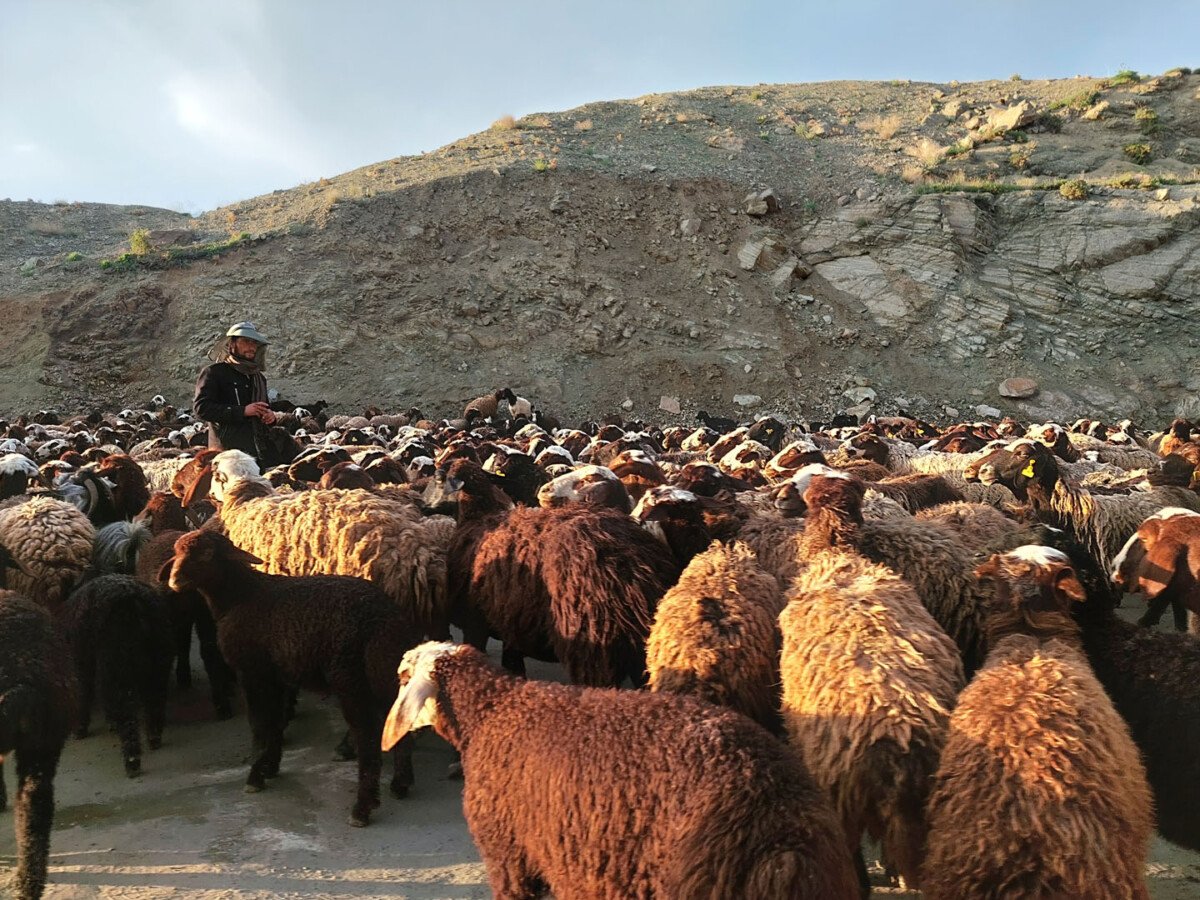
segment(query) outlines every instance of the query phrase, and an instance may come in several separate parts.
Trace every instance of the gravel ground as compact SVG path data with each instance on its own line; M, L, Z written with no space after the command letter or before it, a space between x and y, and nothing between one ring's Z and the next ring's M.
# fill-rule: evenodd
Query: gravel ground
M433 733L421 734L414 762L417 782L409 799L396 801L386 795L369 829L353 829L346 822L355 783L354 764L331 760L342 731L340 714L332 703L304 694L297 719L289 726L281 776L262 794L242 793L249 736L243 716L224 722L213 722L197 658L198 687L173 699L163 749L143 757L144 774L134 781L123 777L116 737L100 729L86 740L69 742L56 783L57 804L48 900L184 898L191 900L248 900L252 898L410 898L416 900L489 898L486 874L461 814L461 783L444 777L453 754ZM1147 874L1153 900L1192 900L1200 895L1200 857L1156 840ZM12 866L14 850L10 812L0 817L0 866ZM532 676L562 680L557 666L534 666ZM913 897L917 894L880 887L875 897Z

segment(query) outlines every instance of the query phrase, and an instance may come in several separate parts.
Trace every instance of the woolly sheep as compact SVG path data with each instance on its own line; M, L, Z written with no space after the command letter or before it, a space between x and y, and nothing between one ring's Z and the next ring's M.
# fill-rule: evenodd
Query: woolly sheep
M686 697L530 682L497 672L480 652L468 646L425 644L406 654L398 673L401 687L385 727L383 747L389 747L410 729L430 724L463 755L465 818L486 865L493 895L508 900L551 892L561 900L626 900L631 897L849 900L857 895L847 844L823 792L815 787L795 753L743 716Z
M723 545L715 542L708 550L693 557L674 586L670 588L659 603L646 648L650 690L686 694L738 710L774 732L780 728L778 708L778 662L780 641L777 620L784 603L777 581L758 566L754 553L744 544Z
M0 544L8 549L18 570L9 574L9 585L26 597L51 608L58 606L91 564L95 528L85 515L69 503L45 497L33 497L22 503L0 510Z
M783 688L783 717L790 740L799 749L816 781L830 792L852 850L859 855L859 839L864 832L881 842L885 860L902 874L910 887L918 887L926 832L923 810L929 783L945 740L950 710L964 679L960 654L906 582L890 571L854 553L855 530L861 523L862 486L856 481L815 475L804 496L810 512L801 543L806 565L795 578L779 621L783 639L780 669Z
M1126 727L1080 651L1077 626L1061 606L1087 599L1064 554L1050 548L1029 546L993 558L979 572L996 586L995 601L988 620L990 649L985 665L959 697L929 801L929 848L922 887L928 900L1023 900L1034 897L1069 897L1084 900L1148 898L1144 872L1147 845L1153 829L1151 799L1142 762ZM1047 592L1061 599L1047 607Z
M15 753L17 777L13 824L18 856L11 883L16 900L35 900L42 896L46 880L50 838L54 813L54 778L74 713L76 687L67 647L45 608L13 591L0 589L0 760ZM4 808L6 798L0 773L0 808Z

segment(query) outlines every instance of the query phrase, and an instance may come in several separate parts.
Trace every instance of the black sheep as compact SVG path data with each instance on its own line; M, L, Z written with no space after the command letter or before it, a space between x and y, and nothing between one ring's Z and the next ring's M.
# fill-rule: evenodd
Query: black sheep
M62 610L62 624L70 644L80 687L80 712L76 736L85 737L89 730L92 704L98 682L105 715L118 733L126 775L134 778L142 772L138 706L143 708L148 747L156 750L161 744L173 648L169 608L158 592L129 575L103 575L86 583L71 593Z
M12 591L0 590L0 759L15 752L17 775L14 822L18 854L13 881L14 895L20 900L35 900L42 895L45 886L50 836L54 812L53 780L74 712L75 683L68 650L45 609ZM6 799L0 774L0 808L4 808Z
M164 565L161 573L174 591L196 590L205 598L216 622L220 650L242 680L254 744L246 792L262 791L266 778L279 774L288 689L303 688L336 695L358 751L358 788L350 819L352 825L365 826L379 799L380 756L379 747L384 712L393 696L395 667L419 635L387 595L368 580L347 576L315 576L293 577L262 574L251 567L262 562L214 531L194 531L176 540L174 557ZM391 785L394 796L403 797L412 781L411 757L407 743L396 756L396 769Z

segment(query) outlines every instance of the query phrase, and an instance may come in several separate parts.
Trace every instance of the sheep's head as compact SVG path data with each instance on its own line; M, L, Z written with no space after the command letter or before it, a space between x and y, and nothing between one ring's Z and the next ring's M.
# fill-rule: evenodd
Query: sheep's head
M664 543L671 550L680 566L686 566L695 555L705 550L713 540L705 519L701 500L691 492L670 486L659 486L645 492L631 514L645 529Z
M1074 639L1079 632L1070 612L1073 603L1086 601L1087 596L1066 554L1050 546L1026 545L1005 553L998 553L975 570L976 577L993 590L988 603L985 627L989 644L993 646L1001 638L1010 634L1029 634L1044 640L1055 637Z
M777 479L790 477L794 472L807 465L827 463L823 452L811 441L805 439L792 442L783 448L770 459L764 471L769 479Z
M625 486L610 469L600 466L583 466L553 479L539 488L537 496L538 504L544 508L554 508L575 503L584 503L615 508L627 513L632 509L631 498Z
M1047 493L1051 492L1059 478L1059 468L1053 453L1043 444L1029 440L1019 440L1008 446L1009 457L1005 459L998 453L995 462L991 463L990 474L991 480L1007 487L1021 500L1027 499L1030 487L1039 487ZM985 483L990 483L988 465L983 465L979 471L979 479Z
M853 476L820 463L811 463L801 468L793 474L791 478L775 490L774 505L784 517L793 518L805 515L807 508L806 493L814 477L820 477L850 481Z
M505 476L498 473L487 472L476 462L466 459L456 459L449 467L437 469L424 494L423 503L426 508L436 510L452 508L456 503L460 519L513 508L513 502L501 487Z
M839 449L850 459L865 459L886 466L890 456L890 449L883 439L872 433L861 433L844 441Z
M447 642L426 642L406 652L397 671L399 686L397 697L389 712L384 726L381 743L382 750L389 751L411 730L433 725L438 717L437 697L439 688L435 676L435 666L439 660L452 657L463 651L465 646Z
M8 453L0 457L0 499L19 495L25 493L28 487L39 475L39 467L30 459L19 453Z
M1187 564L1187 549L1194 543L1200 543L1200 514L1185 508L1167 507L1148 517L1130 537L1112 564L1110 578L1116 587L1126 592L1141 592L1151 601L1171 583L1179 566Z
M249 567L263 564L261 559L237 547L225 536L215 531L195 530L180 536L175 542L173 556L162 565L157 580L168 585L172 591L201 590L215 579L219 581L225 572L232 567Z

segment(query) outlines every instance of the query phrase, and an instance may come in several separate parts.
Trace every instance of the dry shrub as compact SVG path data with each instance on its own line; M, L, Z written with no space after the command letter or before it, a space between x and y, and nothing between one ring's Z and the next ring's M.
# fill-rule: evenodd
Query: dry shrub
M940 163L945 154L945 149L929 138L923 137L914 145L906 150L908 154L914 158L926 169L932 169Z
M1110 107L1110 103L1106 100L1102 100L1087 109L1082 115L1082 119L1094 121L1105 117Z
M48 219L35 219L30 221L28 228L31 232L44 236L56 236L65 234L66 230L64 225L60 222Z
M493 131L502 131L513 130L516 126L516 122L513 116L509 115L504 115L493 122L489 129Z
M903 119L898 113L884 117L876 115L867 117L859 122L860 129L874 133L880 138L886 140L890 139L898 133L903 124Z
M574 123L574 130L579 132L590 131L593 126L593 120L589 118L587 119L579 120Z
M538 114L524 117L517 122L517 127L524 129L547 129L552 127L552 122L547 116Z
M1088 184L1082 179L1073 179L1064 182L1059 188L1059 192L1062 197L1069 200L1082 200L1087 199L1089 192Z
M926 175L926 170L924 166L915 163L905 164L901 172L901 177L906 183L913 184L918 183L924 180Z

